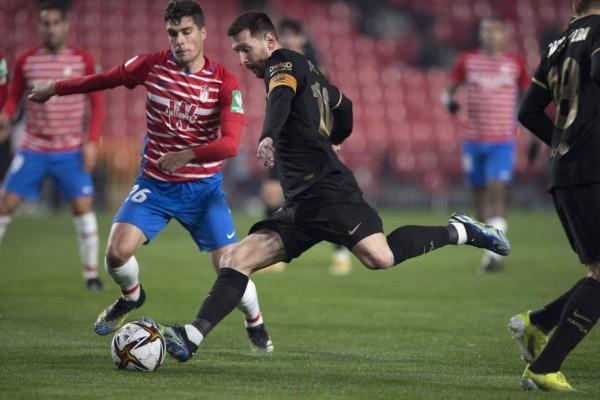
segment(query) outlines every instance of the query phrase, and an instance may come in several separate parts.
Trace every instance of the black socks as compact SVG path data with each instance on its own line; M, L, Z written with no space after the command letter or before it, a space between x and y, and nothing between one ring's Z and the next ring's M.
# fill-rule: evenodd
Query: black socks
M575 284L571 289L549 304L541 308L530 313L530 319L531 323L541 329L545 333L547 334L558 325L564 308L569 299L585 280L585 278L583 278Z
M547 346L531 366L530 370L535 373L550 373L559 371L562 363L569 353L589 332L600 317L600 282L591 278L585 278L566 303L559 323Z
M244 293L249 279L247 276L231 268L222 268L212 288L206 297L195 319L190 324L197 328L204 337L239 304Z
M408 259L419 256L442 247L450 243L450 229L451 227L456 235L456 240L458 240L458 234L453 226L446 227L440 226L436 227L416 226L405 226L397 229L387 236L387 242L394 256L394 266Z

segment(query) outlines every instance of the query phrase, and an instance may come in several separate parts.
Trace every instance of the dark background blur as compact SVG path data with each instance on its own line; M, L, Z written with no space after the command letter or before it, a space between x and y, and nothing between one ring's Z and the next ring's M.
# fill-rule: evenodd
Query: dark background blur
M569 0L366 0L344 1L312 0L299 1L281 0L211 0L198 2L204 7L208 34L204 53L233 72L241 82L248 126L245 130L239 155L226 163L224 172L229 200L234 206L256 208L259 182L265 170L254 158L264 113L265 95L263 82L238 65L226 32L228 26L239 13L247 9L264 9L275 21L284 16L290 16L304 23L317 54L329 77L354 102L355 130L342 149L341 157L354 171L368 199L381 206L411 206L441 208L471 204L471 194L464 184L461 165L460 142L465 120L464 110L458 117L449 116L439 101L446 84L446 75L457 51L477 46L477 29L479 18L497 13L508 20L510 33L507 50L526 57L531 74L539 59L540 49L563 30L572 14ZM105 71L140 53L169 49L162 14L167 0L70 0L70 42L91 52ZM145 90L118 88L104 93L106 108L100 161L95 175L99 207L117 208L128 192L138 168L145 130ZM0 0L1 48L6 55L10 70L18 53L38 43L36 0ZM523 129L519 132L516 176L510 192L510 202L515 205L536 207L545 205L547 200L544 190L544 154L536 164L528 165L525 155L530 134ZM18 126L12 142L18 143Z

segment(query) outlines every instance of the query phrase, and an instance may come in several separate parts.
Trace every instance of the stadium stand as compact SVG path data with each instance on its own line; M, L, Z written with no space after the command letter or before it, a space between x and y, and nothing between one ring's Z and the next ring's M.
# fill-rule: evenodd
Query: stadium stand
M304 1L270 0L270 9L281 15L291 15L305 23L333 83L337 83L355 104L355 132L343 149L344 159L356 172L365 193L376 193L380 188L380 178L391 171L397 179L420 179L426 188L433 175L437 188L448 186L444 182L461 177L459 144L465 117L453 118L446 113L438 100L445 86L447 65L424 69L416 67L425 41L412 30L396 37L364 35L359 28L359 1ZM531 72L538 60L540 48L539 40L549 28L566 25L571 15L569 4L561 0L387 0L383 5L418 15L426 15L436 39L449 44L456 50L471 46L479 17L496 12L511 21L512 33L508 50L526 55ZM167 47L166 35L161 24L165 0L139 2L116 0L74 0L71 15L71 39L94 54L105 70L123 62L138 53L160 50ZM248 72L238 67L226 30L229 24L242 9L237 0L201 1L207 17L208 37L206 41L206 54L233 71L240 79L245 95L244 102L248 124L242 145L254 149L261 129L264 107L264 84ZM144 90L131 91L120 88L106 93L107 115L103 131L105 151L120 148L118 142L126 138L128 145L139 138L139 151L145 130L143 113ZM4 12L0 13L0 23L10 35L5 35L3 46L10 65L21 49L35 44L36 36L32 33L36 2L0 0ZM517 174L528 174L528 169L524 157L527 135L521 131L518 141L519 150ZM253 158L254 150L245 152L247 164L256 174L262 174L262 168ZM110 171L123 171L119 166Z

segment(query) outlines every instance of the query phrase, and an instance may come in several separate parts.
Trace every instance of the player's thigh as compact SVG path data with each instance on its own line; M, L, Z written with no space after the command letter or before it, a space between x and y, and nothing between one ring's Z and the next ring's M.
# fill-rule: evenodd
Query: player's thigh
M394 259L393 254L387 242L386 236L382 233L376 233L366 237L356 244L351 250L354 255L369 269L385 269L393 266Z
M492 144L488 146L484 165L485 177L486 182L496 181L505 185L511 182L513 176L515 163L515 146L514 142L509 142L507 143Z
M73 199L83 197L92 197L94 194L93 184L91 174L84 169L81 151L75 151L56 154L50 156L50 173L61 196L71 203Z
M555 188L552 193L557 213L573 249L577 253L579 258L582 263L588 265L600 262L600 183L581 186L576 186L561 188Z
M482 144L469 141L463 141L462 156L462 164L465 175L465 178L470 187L481 187L485 186L485 179L482 152Z
M19 150L15 155L10 165L3 187L4 191L13 193L23 198L31 200L38 200L44 178L50 173L49 156L44 154Z
M113 219L113 223L117 223L121 222L135 226L142 232L145 238L144 244L147 244L163 230L175 213L174 208L178 207L179 199L174 199L168 188L163 182L159 182L143 178L138 178L134 183L131 191L122 204L119 210Z
M187 205L181 211L177 213L176 218L185 229L189 232L200 251L205 251L210 252L237 242L237 236L231 212L227 203L225 193L220 189L220 184L207 190L198 185L190 182L190 186L198 186L195 190L199 190L199 204L193 202Z
M0 191L0 216L5 215L12 215L18 208L22 200L22 197L14 193L7 191Z
M288 263L293 259L298 257L307 250L324 239L314 232L306 221L299 223L296 220L296 205L282 207L269 218L255 223L250 229L249 233L252 234L260 232L264 235L265 231L275 233L283 248L283 258L271 260L271 264L266 264L267 266L277 262L283 261Z
M234 245L230 249L221 260L221 268L233 268L247 275L280 261L285 258L285 250L283 242L280 235L276 232L268 229L260 229L251 234L238 243Z

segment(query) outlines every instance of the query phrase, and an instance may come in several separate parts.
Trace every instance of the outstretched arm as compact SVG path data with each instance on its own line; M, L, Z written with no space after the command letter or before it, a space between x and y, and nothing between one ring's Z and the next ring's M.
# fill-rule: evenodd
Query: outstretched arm
M57 95L61 96L80 93L89 93L102 90L111 89L123 85L130 87L134 87L137 83L129 78L125 71L125 67L121 65L103 73L53 82L47 81L41 81L36 84L28 97L32 101L40 103L44 103L54 96Z

